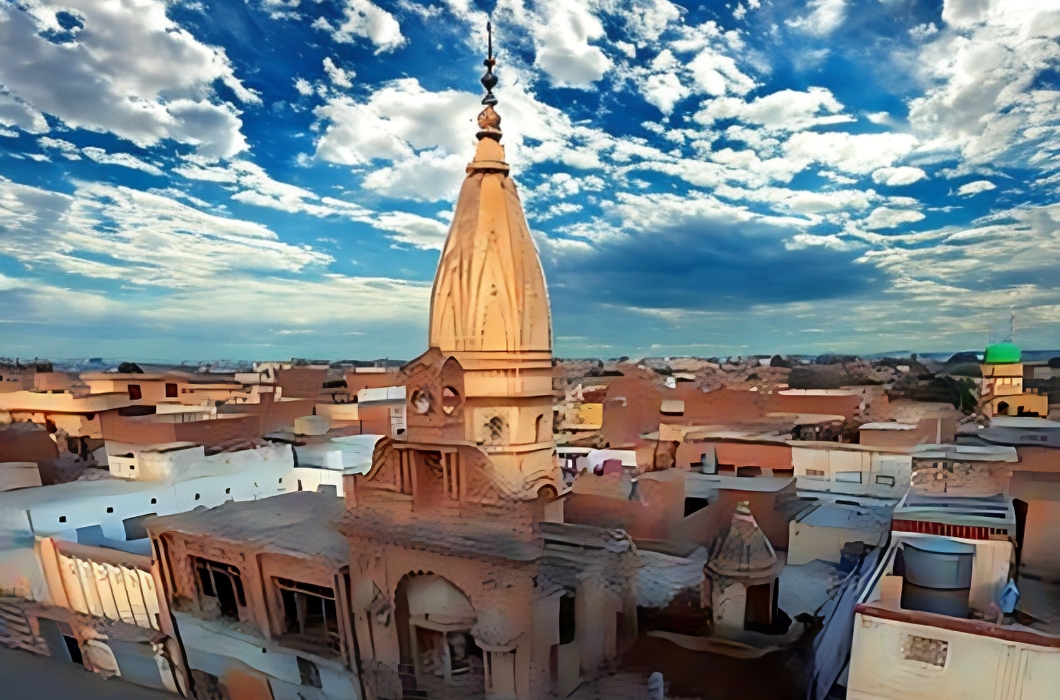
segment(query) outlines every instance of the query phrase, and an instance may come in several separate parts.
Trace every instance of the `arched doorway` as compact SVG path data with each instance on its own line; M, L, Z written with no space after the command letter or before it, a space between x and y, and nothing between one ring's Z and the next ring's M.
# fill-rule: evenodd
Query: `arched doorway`
M410 572L399 582L396 593L395 608L402 664L413 671L417 687L426 690L438 682L451 682L454 676L462 676L472 685L480 689L483 672L482 653L470 632L477 618L471 602L461 589L446 579L431 572Z

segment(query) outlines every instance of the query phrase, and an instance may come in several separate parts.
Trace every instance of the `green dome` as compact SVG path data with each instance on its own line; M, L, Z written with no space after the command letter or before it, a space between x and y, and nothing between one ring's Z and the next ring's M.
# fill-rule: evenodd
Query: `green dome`
M1021 349L1013 343L1009 342L1002 342L988 346L984 353L984 362L988 364L1007 364L1020 362L1021 358Z

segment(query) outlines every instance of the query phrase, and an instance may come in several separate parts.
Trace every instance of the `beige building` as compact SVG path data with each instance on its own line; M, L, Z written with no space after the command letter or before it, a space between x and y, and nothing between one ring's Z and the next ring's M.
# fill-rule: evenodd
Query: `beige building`
M1052 700L1060 686L1060 626L1048 616L1019 615L1015 610L1046 610L1056 599L1057 585L1027 576L1014 583L1016 548L1022 537L1012 497L998 491L989 469L983 467L984 479L973 473L964 477L966 496L940 490L926 493L915 486L894 511L891 540L856 608L847 697L853 700L934 700L938 698L1003 698L1017 700ZM1008 587L1019 587L1018 605Z
M1021 349L1010 342L993 344L985 349L983 362L980 366L983 379L980 404L982 410L988 417L997 415L1010 416L1036 416L1047 417L1049 413L1048 396L1024 389L1024 367L1021 361Z

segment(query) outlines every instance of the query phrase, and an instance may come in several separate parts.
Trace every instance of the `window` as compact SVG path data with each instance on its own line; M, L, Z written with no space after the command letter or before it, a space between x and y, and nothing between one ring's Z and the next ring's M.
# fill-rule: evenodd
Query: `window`
M708 499L700 497L686 497L684 503L684 516L686 517L702 509L707 507L709 503Z
M817 477L824 477L826 473L822 470L810 469L806 469L806 476Z
M139 400L143 399L140 385L136 384L127 384L128 393L130 400Z
M881 485L893 487L895 483L895 477L886 475L877 475L875 479L877 485Z
M495 416L488 421L486 425L486 441L493 444L500 443L504 441L505 425L504 421L500 416Z
M273 582L279 591L283 606L283 617L284 633L290 636L286 641L297 641L314 648L325 648L341 653L341 635L339 627L336 597L332 588L294 581L282 578L274 578Z
M443 399L442 404L443 412L448 415L451 415L459 405L459 395L453 387L446 386L443 390L442 395Z
M174 398L178 397L178 388L176 383L166 383L165 388L165 394L167 398Z
M193 557L194 567L201 598L213 599L213 603L219 606L221 616L239 621L239 607L246 607L246 600L239 569L234 566L197 557ZM200 600L200 605L204 603L209 604L210 601Z
M756 477L762 475L762 469L757 466L742 466L737 468L736 472L738 477Z
M575 622L576 617L575 610L575 594L571 592L566 592L560 597L559 616L559 644L562 645L568 644L574 641L576 633Z
M426 414L430 408L430 400L428 395L424 391L417 389L412 394L411 401L414 411L419 414Z

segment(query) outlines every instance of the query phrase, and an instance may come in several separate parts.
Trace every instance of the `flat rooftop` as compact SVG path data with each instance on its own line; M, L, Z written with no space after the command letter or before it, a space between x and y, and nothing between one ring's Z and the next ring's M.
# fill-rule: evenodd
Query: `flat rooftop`
M965 462L973 461L986 462L1019 462L1019 457L1014 447L995 445L939 444L923 444L909 448L914 459Z
M692 496L709 491L724 490L734 490L760 492L776 492L782 490L795 482L794 477L768 477L764 476L748 477L742 477L726 475L711 475L694 472L686 472L686 494Z
M329 494L303 491L287 493L252 501L237 502L231 501L210 509L200 508L184 513L147 519L143 525L154 535L165 532L175 532L190 536L208 537L235 544L247 545L259 551L323 557L339 564L345 564L349 558L349 548L347 540L337 529L345 514L345 500Z
M1015 525L1015 515L1011 497L1003 495L980 497L952 496L945 494L933 494L919 493L910 491L894 509L893 518L901 520L923 520L960 525L975 525L989 527L1006 527Z

